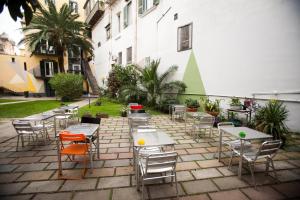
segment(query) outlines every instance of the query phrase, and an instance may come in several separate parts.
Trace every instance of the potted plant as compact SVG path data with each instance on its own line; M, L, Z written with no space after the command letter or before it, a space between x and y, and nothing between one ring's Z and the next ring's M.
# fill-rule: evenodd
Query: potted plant
M242 104L239 98L237 97L232 97L231 99L230 108L233 110L241 110L242 108Z
M257 111L255 117L255 126L257 130L264 132L273 136L273 139L283 139L283 143L283 147L286 139L286 136L285 136L288 132L288 128L285 123L287 119L288 115L288 111L281 101L274 100L270 100L266 105L258 110Z
M200 106L199 102L198 101L198 100L193 99L189 98L185 100L185 103L187 107L187 111L190 112L197 112L197 111Z
M203 102L205 111L209 114L215 117L219 115L220 111L220 101L219 99L213 100L215 101L208 99L210 98L203 98Z
M120 111L121 118L122 117L127 117L127 113L128 111L127 107L123 107Z

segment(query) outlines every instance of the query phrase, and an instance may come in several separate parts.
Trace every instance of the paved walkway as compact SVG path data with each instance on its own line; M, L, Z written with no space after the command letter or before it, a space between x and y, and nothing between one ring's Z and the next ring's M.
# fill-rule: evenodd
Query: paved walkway
M9 139L16 136L16 132L15 132L13 127L11 123L11 121L14 119L5 119L1 121L0 122L0 143ZM89 100L87 99L83 99L83 100L69 104L70 105L78 105L76 106L82 107L89 104ZM49 99L48 97L46 98L35 98L35 100L44 100ZM91 102L95 101L95 99L91 99ZM34 116L39 114L35 114L31 116ZM56 98L51 98L54 99Z
M101 120L100 135L100 160L96 160L94 172L81 180L57 180L57 154L55 142L45 146L43 145L25 149L19 152L15 152L16 138L0 144L0 189L0 199L31 199L36 200L40 199L89 200L95 199L108 200L135 200L140 199L141 195L136 189L136 184L133 169L131 165L132 151L128 131L127 118L110 118ZM261 164L256 165L256 175L258 186L256 191L251 185L251 177L245 168L242 181L237 178L237 166L235 161L232 170L228 170L226 164L228 159L224 159L222 164L212 157L216 149L218 138L215 129L213 138L204 138L197 142L184 132L184 124L179 122L172 122L165 116L156 116L151 119L151 123L168 133L176 142L175 148L180 156L176 167L179 185L180 200L214 200L273 199L300 199L300 152L288 152L281 150L275 159L274 165L278 170L278 179L271 173L267 176L262 172L266 167ZM153 184L153 181L146 189L146 197L152 199L175 199L175 188L164 182ZM80 175L81 164L64 161L63 166L65 175ZM234 139L226 134L223 139L228 140ZM295 141L300 145L300 138L296 137Z

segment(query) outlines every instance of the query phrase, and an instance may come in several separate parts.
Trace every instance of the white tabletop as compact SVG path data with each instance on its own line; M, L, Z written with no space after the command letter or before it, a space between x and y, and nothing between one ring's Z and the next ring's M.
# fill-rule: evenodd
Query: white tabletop
M144 118L148 119L151 118L151 115L147 113L130 113L129 115L128 113L128 118L131 119L146 119Z
M167 134L159 130L156 130L158 131L143 133L133 133L133 136L134 146L140 147L145 146L162 146L173 145L177 143ZM143 145L139 145L138 142L139 139L143 139L145 140L145 144Z
M71 132L72 133L77 134L82 133L86 135L87 137L91 136L96 132L99 127L99 125L98 124L82 123L80 124L72 125L66 128L66 130Z
M220 130L227 133L244 140L248 140L263 139L267 139L272 138L272 136L262 132L252 129L251 129L247 127L222 127L224 128L220 128ZM246 133L246 137L244 138L240 138L239 134L240 132L244 132Z
M39 114L31 116L26 117L19 120L32 121L39 121L46 120L50 118L55 116L55 113L51 112L46 112L48 113Z

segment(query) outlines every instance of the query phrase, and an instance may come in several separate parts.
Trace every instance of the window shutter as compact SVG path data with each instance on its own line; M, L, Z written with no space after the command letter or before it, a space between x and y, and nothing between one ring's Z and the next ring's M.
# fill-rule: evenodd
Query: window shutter
M138 13L141 14L143 13L143 1L145 0L138 0Z
M54 69L54 74L57 74L59 71L58 67L58 63L57 62L53 62L53 69L54 67L53 71Z
M40 71L41 77L45 77L45 67L44 62L42 59L40 62Z
M123 18L124 16L124 27L125 29L128 25L128 12L127 5L125 6L123 11L124 15Z

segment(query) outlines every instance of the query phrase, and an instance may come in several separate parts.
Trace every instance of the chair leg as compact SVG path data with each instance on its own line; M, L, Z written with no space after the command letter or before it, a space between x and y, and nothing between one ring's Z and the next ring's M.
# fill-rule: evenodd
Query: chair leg
M178 191L178 187L177 178L176 171L174 173L175 177L175 181L176 191L176 195L178 199L178 194L179 196Z
M20 135L18 133L17 142L16 151L18 151L19 141L19 139Z
M254 173L254 164L249 162L249 166L252 178L252 181L255 188L256 190L256 183Z
M142 178L142 200L144 200L144 180Z
M268 175L269 171L269 166L270 162L271 161L267 160L266 165L266 170L265 175Z
M277 172L276 171L273 160L271 158L270 160L273 170L276 180L278 180Z

